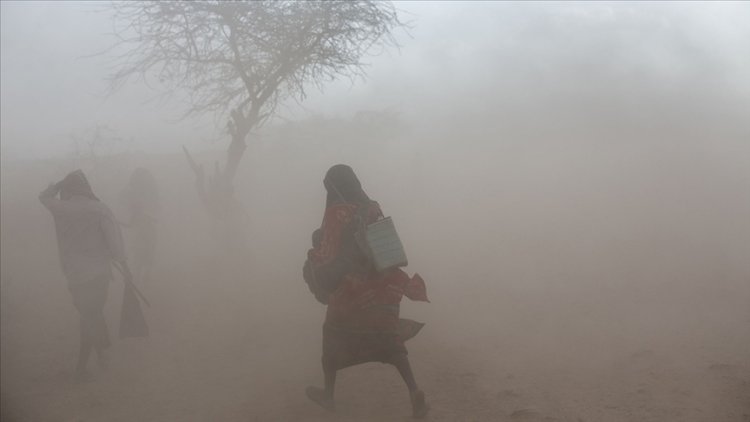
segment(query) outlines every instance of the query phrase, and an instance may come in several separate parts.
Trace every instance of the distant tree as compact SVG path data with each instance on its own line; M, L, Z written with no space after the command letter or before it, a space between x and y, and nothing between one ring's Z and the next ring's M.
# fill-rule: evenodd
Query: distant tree
M375 47L398 46L392 34L395 29L404 27L392 3L384 1L245 1L129 1L112 3L115 35L118 41L107 51L115 56L117 71L109 79L112 91L119 89L130 78L138 78L147 83L156 80L166 96L187 93L189 104L183 117L208 113L228 118L227 128L231 139L224 168L217 167L214 178L226 185L231 185L246 147L246 138L251 130L261 125L273 115L281 102L290 99L304 99L307 89L342 77L352 79L364 76L363 57ZM194 166L197 177L202 178L202 166Z
M73 152L74 159L90 159L95 165L101 155L111 153L119 145L123 145L134 142L132 138L125 138L119 135L117 131L104 124L97 124L92 127L71 132L69 136L72 142Z

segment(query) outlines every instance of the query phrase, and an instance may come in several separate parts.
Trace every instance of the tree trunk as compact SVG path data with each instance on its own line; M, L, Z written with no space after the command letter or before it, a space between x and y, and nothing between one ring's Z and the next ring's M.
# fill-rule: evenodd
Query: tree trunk
M206 179L202 166L196 164L189 152L183 147L188 161L196 176L196 188L201 201L206 208L213 221L218 240L229 249L236 249L244 244L244 231L245 217L244 208L234 196L233 182L241 160L247 147L246 138L256 121L251 115L245 116L240 111L234 110L229 125L229 130L232 140L227 150L227 161L223 171L219 167L217 162L213 177Z
M227 152L227 163L224 176L227 183L231 184L235 176L241 159L247 147L246 142L246 138L250 131L257 121L257 117L250 113L246 116L239 110L234 110L231 114L232 119L230 122L229 129L232 139Z

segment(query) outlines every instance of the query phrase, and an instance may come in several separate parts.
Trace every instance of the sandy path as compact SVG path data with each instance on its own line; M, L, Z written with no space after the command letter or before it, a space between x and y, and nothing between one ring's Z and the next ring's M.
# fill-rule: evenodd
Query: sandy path
M488 225L497 215L492 207L453 228L430 230L464 210L463 193L471 204L487 195L468 196L455 170L437 185L455 192L454 202L446 203L438 190L417 199L383 190L405 237L419 243L410 250L410 271L419 271L427 281L431 304L404 302L401 315L428 323L418 337L407 343L417 378L432 405L431 421L689 422L750 422L750 272L740 255L748 232L735 215L718 213L712 222L727 220L731 226L711 244L713 226L688 219L684 226L704 229L693 237L707 243L685 241L683 226L658 232L663 222L648 206L641 211L655 222L646 226L619 209L627 200L597 196L601 190L591 186L592 208L608 219L592 219L583 206L574 209L533 198L564 198L582 187L576 180L544 193L510 179L502 195L525 201L502 203L503 224ZM318 204L319 180L298 188L299 180L276 179L282 186L265 193L256 185L250 197L276 198L269 202L252 202L254 249L235 268L220 261L190 184L184 184L185 165L177 155L163 173L169 219L162 234L161 254L153 283L142 286L154 306L146 313L153 333L150 338L115 341L111 369L89 384L71 385L70 378L77 340L77 317L59 269L51 219L33 194L55 175L40 163L38 171L19 166L18 175L34 175L24 186L8 183L26 178L3 176L0 297L0 405L3 422L194 421L409 421L409 399L395 369L375 363L344 370L338 379L337 414L329 415L304 398L304 387L323 381L319 363L323 312L300 279L301 266L310 227L318 223L318 209L297 209L300 203ZM116 333L122 289L115 281L106 310L112 333ZM110 185L121 187L113 173ZM741 206L741 195L729 195ZM282 216L278 210L295 210Z
M321 307L317 306L301 284L248 283L252 280L292 278L293 273L254 273L249 278L211 277L216 262L209 260L186 271L168 271L161 284L147 287L155 307L147 312L152 330L151 338L116 341L111 369L90 383L72 386L68 369L75 355L75 314L62 289L32 284L6 283L3 293L2 361L3 421L157 421L324 420L359 421L410 420L408 397L394 368L374 363L343 371L339 377L336 415L329 415L306 400L303 387L321 382L319 365ZM403 313L428 315L426 330L409 344L417 377L432 406L430 420L459 421L747 421L750 414L750 375L746 357L720 353L735 350L731 344L688 355L655 340L650 349L624 349L601 358L597 351L569 346L556 350L549 348L551 319L538 323L537 333L513 330L508 322L495 324L464 307L462 319L425 311L440 304L419 305L406 302ZM116 329L121 288L114 283L107 310L112 331ZM496 312L497 321L513 318L514 309ZM21 307L21 298L38 299L34 307ZM41 299L31 289L54 291ZM546 318L536 310L525 317ZM218 288L205 289L205 279ZM584 335L570 329L565 336ZM574 315L568 315L568 323L575 323Z

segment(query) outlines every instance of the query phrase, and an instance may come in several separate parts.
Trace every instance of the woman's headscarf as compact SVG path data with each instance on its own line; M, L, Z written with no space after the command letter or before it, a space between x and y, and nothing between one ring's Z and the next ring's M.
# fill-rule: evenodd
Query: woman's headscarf
M327 191L327 196L326 207L330 206L336 203L342 202L356 204L363 204L369 202L369 198L363 190L359 181L352 168L343 164L338 164L331 167L326 174L324 181L324 185Z
M68 174L59 184L61 197L83 196L93 200L99 201L99 199L95 196L91 187L84 173L79 169Z

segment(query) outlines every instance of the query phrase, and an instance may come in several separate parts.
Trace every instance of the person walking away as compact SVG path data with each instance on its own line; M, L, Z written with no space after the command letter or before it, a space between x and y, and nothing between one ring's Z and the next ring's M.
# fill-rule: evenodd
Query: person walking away
M96 352L100 367L106 368L108 361L107 349L110 345L109 333L103 313L103 309L107 298L109 282L113 279L112 264L119 265L126 284L132 282L132 277L127 261L120 229L110 209L95 196L85 175L80 169L72 172L59 182L52 184L39 195L40 202L53 214L59 254L62 270L67 280L74 304L80 315L80 346L75 371L75 380L79 382L91 379L86 367L93 348Z
M149 282L154 261L158 234L158 217L160 209L158 188L153 174L147 169L139 166L132 174L125 193L126 203L128 211L128 222L122 225L131 230L133 235L132 246L133 271L136 279L144 283Z
M308 251L308 259L303 272L311 290L318 300L328 305L323 329L323 349L322 362L325 384L324 388L308 387L306 391L308 398L329 411L334 411L334 389L337 370L367 362L382 362L394 365L408 388L414 417L419 418L425 417L429 410L423 391L419 389L411 367L404 341L416 335L423 324L399 318L401 298L405 295L413 300L428 301L424 281L417 275L410 277L398 267L378 273L357 244L354 233L356 225L351 223L362 217L369 224L383 217L380 206L367 196L351 167L340 164L329 169L324 180L327 196L326 207L320 232L313 235L314 247Z

